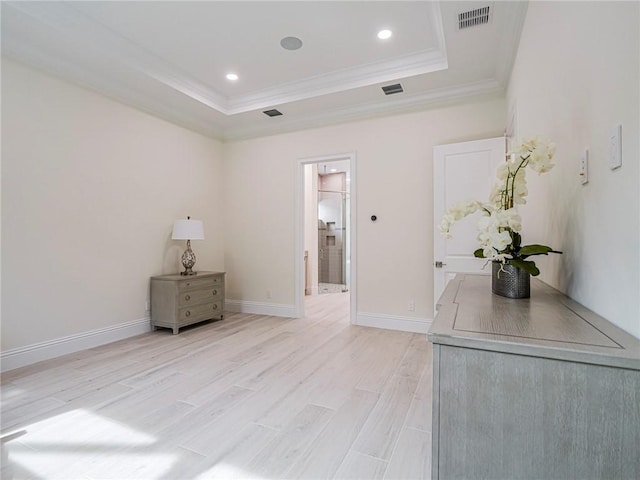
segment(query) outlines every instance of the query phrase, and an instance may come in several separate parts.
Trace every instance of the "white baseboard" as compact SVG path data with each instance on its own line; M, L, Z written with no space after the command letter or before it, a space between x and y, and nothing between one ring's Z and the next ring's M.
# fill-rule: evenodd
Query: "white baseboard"
M40 343L5 351L0 354L1 370L3 372L42 361L109 343L151 331L150 317L139 319L108 327L81 333Z
M355 323L356 325L395 330L416 333L421 333L426 334L431 326L433 320L425 318L405 317L367 313L358 312Z
M232 312L246 313L266 315L283 317L294 318L296 317L296 312L295 305L270 303L255 302L251 301L231 300L225 300L225 310Z

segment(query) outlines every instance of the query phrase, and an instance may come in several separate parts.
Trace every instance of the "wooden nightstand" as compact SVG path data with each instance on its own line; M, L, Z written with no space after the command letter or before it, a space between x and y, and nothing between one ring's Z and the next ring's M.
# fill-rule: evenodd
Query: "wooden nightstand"
M198 275L186 276L175 274L151 277L151 319L154 330L160 327L172 328L174 334L178 333L180 328L206 320L217 319L223 319L225 291L225 272L198 272Z

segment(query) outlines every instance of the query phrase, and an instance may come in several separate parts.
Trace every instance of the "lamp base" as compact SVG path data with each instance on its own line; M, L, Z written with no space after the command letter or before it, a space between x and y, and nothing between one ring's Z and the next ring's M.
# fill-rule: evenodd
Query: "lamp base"
M181 275L186 276L195 275L198 273L192 270L192 269L196 262L196 258L195 253L191 250L190 241L191 240L187 240L187 248L183 254L181 258L185 271L180 273Z

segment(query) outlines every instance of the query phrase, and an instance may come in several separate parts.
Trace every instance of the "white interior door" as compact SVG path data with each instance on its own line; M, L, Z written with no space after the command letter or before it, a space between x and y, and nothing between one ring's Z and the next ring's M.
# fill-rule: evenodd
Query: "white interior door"
M487 201L492 188L496 181L496 167L505 160L505 137L438 146L434 147L434 301L437 311L437 303L447 282L454 277L456 273L469 273L490 274L490 268L482 269L487 261L473 257L473 252L478 248L477 235L477 221L481 214L477 212L454 224L451 229L452 239L447 239L441 235L438 226L446 210L459 201L468 201L472 200Z

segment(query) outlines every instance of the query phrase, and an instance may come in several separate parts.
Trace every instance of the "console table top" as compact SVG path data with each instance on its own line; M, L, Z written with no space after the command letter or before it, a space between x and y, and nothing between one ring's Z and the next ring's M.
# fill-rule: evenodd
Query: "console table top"
M640 370L640 341L608 321L539 280L532 277L531 286L531 299L509 299L491 293L491 277L486 275L468 275L458 275L448 284L440 300L438 313L427 337L433 343L572 361Z

